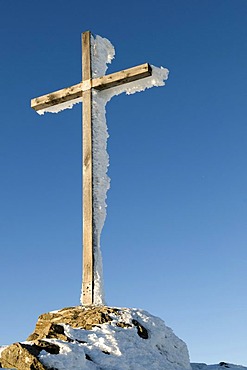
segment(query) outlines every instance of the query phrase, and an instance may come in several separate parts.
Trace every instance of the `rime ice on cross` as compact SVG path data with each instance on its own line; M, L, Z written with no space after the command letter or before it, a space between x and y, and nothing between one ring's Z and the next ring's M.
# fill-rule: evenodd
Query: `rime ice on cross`
M93 182L95 171L93 157L94 134L93 130L94 110L94 96L95 92L102 92L108 89L109 93L104 99L104 105L113 96L123 92L129 94L155 86L162 86L168 75L168 70L151 66L147 63L125 70L111 74L93 78L92 73L92 65L94 61L95 52L92 46L94 40L89 31L82 33L82 82L67 88L31 100L31 107L35 109L38 113L48 111L58 111L69 107L70 102L74 103L79 101L83 101L83 121L82 125L83 137L83 156L82 160L83 166L83 184L82 188L83 196L83 268L82 303L85 305L91 305L100 303L95 296L95 287L96 265L95 261L97 241L94 239L99 238L96 231L97 226L95 219L96 208L94 198L96 198L95 187ZM102 39L106 41L110 44L108 40ZM136 83L139 80L143 81Z

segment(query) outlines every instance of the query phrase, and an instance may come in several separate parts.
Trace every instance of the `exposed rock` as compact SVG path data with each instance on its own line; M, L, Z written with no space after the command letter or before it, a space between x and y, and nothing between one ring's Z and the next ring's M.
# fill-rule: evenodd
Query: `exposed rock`
M29 346L31 347L30 351L32 354L32 348L35 348L37 352L38 351L39 351L38 354L43 350L51 354L58 354L60 351L60 347L57 345L53 343L48 342L44 340L36 340L33 345Z
M227 368L229 368L230 367L228 363L224 362L220 362L219 365L220 366Z
M90 330L95 326L108 322L112 321L110 314L118 314L119 310L115 308L112 308L104 306L97 306L89 307L78 306L66 308L55 312L46 313L39 316L34 332L26 339L29 341L46 338L54 338L68 341L71 339L64 335L64 330L63 326L58 324L67 324L74 328L80 328Z
M43 366L36 356L40 353L34 348L32 349L33 355L30 350L31 345L26 345L22 343L14 343L6 348L6 349L2 351L1 356L1 366L5 368L14 368L20 370L48 370L44 365Z
M11 368L15 368L19 370L37 370L42 370L47 368L38 360L39 353L43 350L51 354L59 354L60 348L57 344L50 343L44 340L38 340L33 343L15 343L3 350L1 354L1 363L0 367Z
M140 337L144 339L148 339L148 333L147 329L143 326L136 320L134 320L136 319L132 320L133 326L134 324L137 328L137 332Z
M61 325L55 324L51 322L46 321L42 322L44 324L42 325L38 324L39 322L39 320L36 326L37 330L27 338L28 341L32 341L43 338L54 338L63 340L67 341L71 340L64 333L64 327Z
M117 321L116 326L123 328L127 328L132 326L131 325L127 323L120 321L122 322L118 322Z
M85 354L86 359L92 362L93 362L93 361L89 355L87 354Z

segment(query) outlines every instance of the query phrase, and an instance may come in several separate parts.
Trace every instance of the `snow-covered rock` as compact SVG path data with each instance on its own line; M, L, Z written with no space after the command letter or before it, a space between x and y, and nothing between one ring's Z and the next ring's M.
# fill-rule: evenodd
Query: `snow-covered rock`
M77 306L41 315L39 318L34 333L29 336L28 341L22 343L18 343L3 349L0 353L0 363L3 367L16 368L15 360L11 356L11 350L15 349L15 356L18 360L18 369L27 370L46 369L69 370L147 370L191 370L188 351L185 343L175 335L171 329L167 327L162 320L140 309L114 308L103 306L98 306L89 307Z
M218 364L207 365L206 363L191 363L192 370L224 370L228 369L233 370L247 370L247 367L242 366L240 365L236 365L229 363L227 363L222 361Z

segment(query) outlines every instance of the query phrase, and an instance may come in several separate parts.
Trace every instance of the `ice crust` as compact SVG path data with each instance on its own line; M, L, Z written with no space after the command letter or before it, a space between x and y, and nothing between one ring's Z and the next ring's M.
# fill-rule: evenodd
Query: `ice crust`
M107 171L109 164L109 157L107 151L107 145L108 133L106 121L106 105L111 99L114 96L124 93L128 95L143 91L156 86L163 86L168 77L169 72L166 68L151 66L152 70L152 75L148 77L102 91L92 90L92 122L93 166L93 204L94 246L94 304L99 305L105 304L103 286L103 276L102 259L100 245L100 237L106 216L106 202L107 192L110 187L110 180L107 175ZM94 37L91 34L91 60L92 78L96 78L104 75L107 69L107 64L110 64L115 55L115 51L113 46L109 40L98 35ZM72 101L38 111L39 115L46 112L57 113L65 109L72 108L74 104L81 102L81 97ZM83 293L81 293L81 302L83 305Z
M152 66L152 76L102 91L93 90L92 95L92 116L93 138L93 183L94 231L94 254L95 258L94 263L94 303L99 305L104 304L103 275L102 258L100 244L100 237L106 216L106 204L107 192L110 187L110 180L107 175L107 171L109 164L109 157L107 151L107 143L108 133L106 119L106 104L110 101L113 96L118 95L124 92L129 95L156 86L163 86L168 76L168 70L164 68L159 68ZM107 64L111 63L112 59L114 58L115 52L113 45L105 38L98 36L95 37L91 36L92 76L94 78L104 75L107 69ZM81 303L83 303L83 295L81 295Z
M91 35L91 53L92 57L91 60L92 78L96 78L105 75L106 72L108 67L107 64L110 64L113 59L115 56L115 50L113 46L109 40L98 35L95 36L95 37Z
M109 164L109 156L107 152L107 140L109 136L106 121L105 99L103 94L99 94L96 90L92 90L92 128L93 166L93 215L94 235L93 239L94 243L93 247L94 249L94 304L99 305L105 304L103 284L103 270L102 257L100 245L100 238L106 216L106 196L107 192L110 187L110 180L107 175L107 171ZM91 67L92 71L92 79L104 75L107 69L107 64L111 62L115 55L115 51L110 41L99 36L93 37L91 34L91 57L92 63ZM83 305L83 292L82 290L81 298L81 302Z
M58 113L64 110L68 109L72 109L74 105L82 102L82 98L81 97L70 101L59 104L46 108L38 110L37 112L39 115L43 115L45 113Z

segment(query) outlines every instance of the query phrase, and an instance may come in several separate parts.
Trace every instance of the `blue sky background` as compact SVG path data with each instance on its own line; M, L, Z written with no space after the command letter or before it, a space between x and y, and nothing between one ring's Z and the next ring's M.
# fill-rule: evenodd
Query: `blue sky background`
M80 33L87 30L110 39L116 50L116 57L108 71L112 72L147 62L170 69L170 76L166 86L130 96L115 97L107 106L107 117L110 135L109 142L111 188L108 194L108 214L102 237L106 299L109 305L143 308L163 319L188 345L192 362L215 363L223 361L247 365L246 325L247 321L246 273L247 251L247 103L247 0L208 0L110 1L51 0L33 1L0 0L0 40L1 46L0 71L1 95L0 148L0 242L1 254L0 345L23 340L32 332L38 316L42 313L79 303L81 283L81 109L80 105L56 115L39 116L29 107L31 98L80 82L81 76L81 56Z

